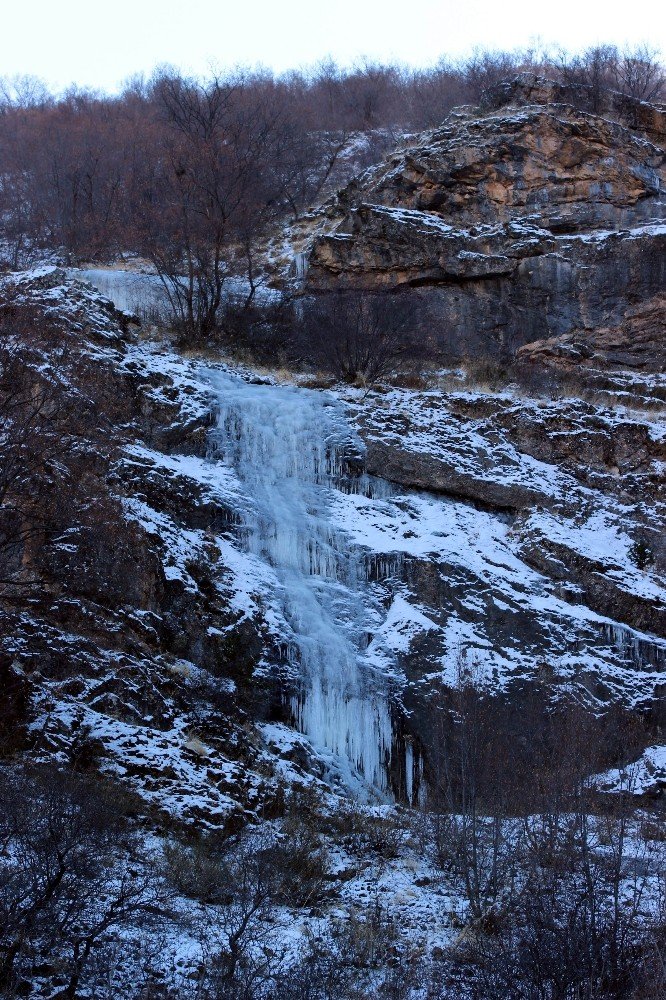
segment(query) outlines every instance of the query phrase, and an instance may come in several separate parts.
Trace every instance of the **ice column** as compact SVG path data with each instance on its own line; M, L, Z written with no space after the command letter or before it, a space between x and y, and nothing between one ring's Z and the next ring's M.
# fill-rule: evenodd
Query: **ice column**
M362 652L367 634L370 596L364 557L345 533L336 528L329 514L331 492L336 489L343 466L343 442L351 438L343 407L321 393L284 386L256 384L220 372L209 374L217 393L219 418L215 436L219 456L235 469L248 499L243 515L245 546L271 565L280 582L281 611L296 636L297 660L302 679L300 693L292 699L291 708L295 723L319 750L335 757L335 766L353 785L359 778L379 792L388 792L387 766L390 758L393 735L388 695L380 680L364 666Z

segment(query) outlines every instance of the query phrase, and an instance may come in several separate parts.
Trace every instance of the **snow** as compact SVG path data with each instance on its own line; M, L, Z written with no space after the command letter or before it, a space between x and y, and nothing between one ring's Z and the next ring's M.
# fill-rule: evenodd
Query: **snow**
M361 394L347 390L344 395L355 404L357 418L366 435L388 443L403 451L443 460L457 472L486 481L491 468L491 481L508 487L521 487L537 498L540 493L546 498L565 500L571 489L572 479L558 468L519 451L506 437L497 432L493 435L486 434L479 421L442 410L442 393L438 390L419 392L393 388L387 392L373 395L359 405ZM455 408L456 400L472 402L479 394L448 393L448 404Z
M128 518L137 521L149 535L160 541L165 562L163 568L165 576L168 580L179 581L185 589L197 594L197 584L188 570L188 563L203 555L207 542L204 532L182 528L165 513L157 511L145 502L135 497L121 497Z
M147 803L180 820L195 820L206 826L216 826L239 808L238 788L247 786L248 802L252 799L251 785L258 783L257 776L240 764L227 760L217 751L210 749L202 754L203 744L194 751L192 743L194 736L183 719L176 719L170 729L158 729L146 724L134 724L119 718L114 718L79 699L72 701L61 698L54 706L47 695L36 703L40 713L34 727L39 732L42 744L52 741L57 747L65 734L83 732L103 746L101 769L125 782Z
M132 315L137 315L150 322L159 322L167 320L170 312L169 299L166 289L159 275L145 271L109 268L69 268L67 272L70 277L89 283L114 302L117 308ZM230 300L245 300L251 289L247 280L236 277L229 276L224 279L224 296ZM257 302L266 303L280 298L280 293L259 284L255 290L255 298Z
M546 512L531 514L522 527L524 533L535 532L580 554L598 564L605 577L632 593L654 602L655 607L666 608L666 590L649 571L639 569L631 559L632 540L619 526L616 519L607 510L594 510L576 521L570 517L566 521Z
M651 222L640 226L632 227L628 229L604 230L595 230L590 232L569 234L555 237L560 241L565 242L574 241L588 243L599 243L611 239L639 239L647 237L652 238L666 236L666 223L660 222Z
M368 649L369 653L375 645L382 645L395 652L406 653L408 652L416 636L439 628L425 613L398 594L393 599L385 619L375 634Z
M17 273L7 280L15 281L19 284L30 284L36 281L41 281L45 278L51 276L56 277L60 269L57 266L48 264L42 264Z
M193 480L197 485L205 488L207 498L228 503L235 494L240 496L241 486L232 471L199 456L178 454L169 455L135 442L126 449L127 464L130 468L135 461L145 471L145 466L153 466L169 476Z
M462 231L448 224L439 216L434 213L377 204L371 204L371 209L375 215L383 215L390 219L402 224L436 230L440 235L453 236L461 235Z
M638 760L621 768L612 769L594 779L598 787L605 792L639 795L660 793L666 786L666 745L652 745L644 750Z

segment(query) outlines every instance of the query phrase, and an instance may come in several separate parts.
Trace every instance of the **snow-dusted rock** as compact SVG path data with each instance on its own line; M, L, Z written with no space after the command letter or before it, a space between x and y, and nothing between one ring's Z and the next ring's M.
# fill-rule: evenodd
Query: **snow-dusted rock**
M499 88L478 112L452 113L440 128L424 133L343 188L311 221L309 238L298 237L301 290L312 295L350 287L369 292L409 292L413 319L422 335L453 356L511 354L523 344L582 331L579 342L597 328L618 325L631 305L664 292L666 235L663 193L666 175L662 110L628 99L612 99L610 107L591 113L568 88L525 77ZM638 351L655 364L657 355L645 341Z

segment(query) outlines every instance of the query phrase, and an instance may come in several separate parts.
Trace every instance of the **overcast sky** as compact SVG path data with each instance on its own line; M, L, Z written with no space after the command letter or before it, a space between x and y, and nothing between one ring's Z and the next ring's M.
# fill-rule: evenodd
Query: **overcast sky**
M626 0L419 0L330 0L329 4L303 0L112 0L103 4L90 0L3 0L0 36L0 76L37 75L57 90L72 83L114 91L131 73L150 72L159 64L171 64L187 72L204 73L211 66L261 65L279 70L308 67L329 56L346 66L362 58L427 66L442 56L462 57L476 47L514 49L540 40L574 50L607 40L620 46L648 42L666 54L666 1L644 0L632 5Z

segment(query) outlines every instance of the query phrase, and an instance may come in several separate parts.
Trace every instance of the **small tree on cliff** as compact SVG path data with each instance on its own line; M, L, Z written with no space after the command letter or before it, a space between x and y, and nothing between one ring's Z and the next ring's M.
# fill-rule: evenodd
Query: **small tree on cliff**
M70 423L71 407L61 376L67 360L67 347L59 332L25 306L14 303L10 290L0 302L0 592L10 587L33 585L36 581L31 570L30 550L39 546L58 512L70 480L69 471L74 437Z
M650 102L662 98L666 89L666 73L660 60L658 51L645 44L632 50L628 50L623 53L616 68L616 88L622 92L637 99Z

